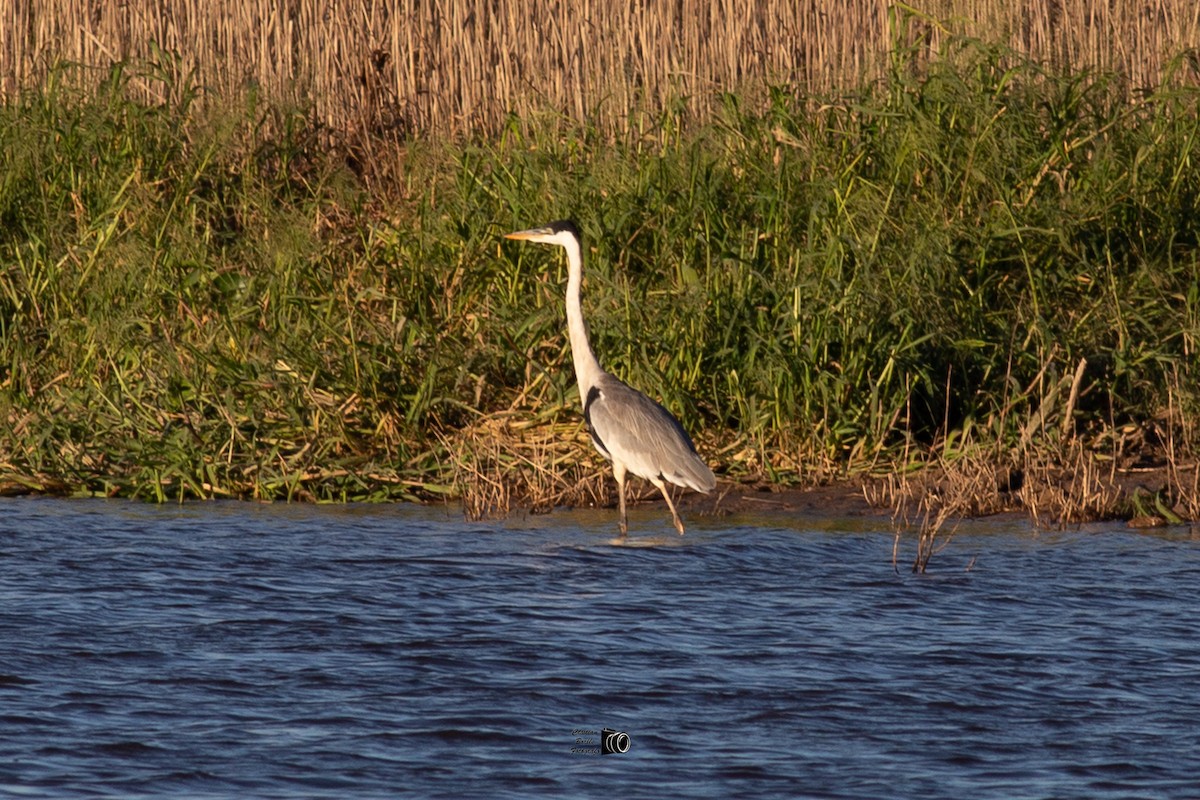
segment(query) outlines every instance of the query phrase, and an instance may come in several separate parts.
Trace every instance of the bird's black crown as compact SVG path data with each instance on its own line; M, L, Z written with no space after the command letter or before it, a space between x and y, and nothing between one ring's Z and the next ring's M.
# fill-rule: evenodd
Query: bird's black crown
M556 233L563 232L567 232L580 239L580 233L574 221L567 219L550 222L546 227L552 230Z

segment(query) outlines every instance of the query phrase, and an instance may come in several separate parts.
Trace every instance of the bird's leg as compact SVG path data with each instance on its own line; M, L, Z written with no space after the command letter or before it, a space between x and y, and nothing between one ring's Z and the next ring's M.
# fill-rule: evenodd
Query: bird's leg
M619 462L614 460L613 465L614 476L616 480L618 488L619 510L619 525L621 536L627 535L627 521L625 491L625 485L626 469L624 465Z
M674 525L680 535L684 535L684 526L678 514L665 484L661 479L656 479L651 481L660 491L664 497L672 514Z

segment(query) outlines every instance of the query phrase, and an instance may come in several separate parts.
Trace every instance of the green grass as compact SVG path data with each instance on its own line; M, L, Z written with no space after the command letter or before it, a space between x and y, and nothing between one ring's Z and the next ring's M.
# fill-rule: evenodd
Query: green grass
M1002 454L1022 445L1055 448L1070 431L1110 444L1115 430L1134 423L1193 442L1200 327L1200 92L1165 88L1133 100L1113 76L1052 73L979 42L959 40L926 68L899 55L889 80L838 98L811 98L774 86L764 104L729 94L717 119L688 122L686 101L661 115L658 126L614 142L557 118L512 121L500 139L465 143L417 139L378 148L390 160L365 170L299 110L208 97L172 72L144 66L136 78L164 82L164 104L148 108L125 97L132 67L118 68L93 85L70 68L0 109L0 429L0 472L39 485L152 499L222 496L332 500L424 497L459 492L455 433L506 410L549 424L578 417L562 307L564 267L555 251L503 242L499 234L568 216L579 221L589 257L584 303L601 363L676 411L717 468L729 476L795 483L866 469L901 469L931 453L947 456L970 440ZM1066 426L1066 399L1080 359L1087 364Z

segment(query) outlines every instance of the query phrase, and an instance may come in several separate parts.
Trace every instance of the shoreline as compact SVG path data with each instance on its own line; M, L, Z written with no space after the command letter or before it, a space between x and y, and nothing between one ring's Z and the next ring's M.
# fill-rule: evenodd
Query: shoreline
M1069 523L1124 519L1146 527L1148 517L1160 517L1165 524L1200 520L1200 459L1145 443L1117 457L1076 444L1063 453L1035 450L1002 458L975 455L855 472L806 484L771 483L751 475L719 476L716 489L708 495L676 488L671 496L681 512L719 516L753 511L851 516L886 515L905 517L904 511L937 512L948 518L988 517L1005 513L1027 513L1036 518ZM585 450L578 461L555 459L554 467L545 464L538 484L499 460L461 470L449 482L411 479L403 483L439 487L436 491L412 493L410 497L388 495L374 502L461 502L469 516L498 516L521 509L536 511L553 507L617 507L611 468ZM180 501L175 484L169 480L159 483L160 493L129 493L128 475L106 474L75 475L73 481L53 474L25 474L9 467L0 472L0 497L25 495L126 497L151 502ZM634 478L626 498L634 505L666 505L650 483ZM260 502L271 498L257 498L247 491L215 491L207 496L185 495L186 500L218 498ZM394 483L385 476L360 473L358 479L382 485ZM313 493L297 492L284 502L319 502Z
M808 517L892 518L901 529L935 533L947 522L1003 516L1026 517L1039 527L1050 529L1091 522L1124 521L1130 528L1141 529L1194 524L1198 520L1189 510L1194 498L1182 498L1170 505L1164 500L1179 492L1177 478L1181 472L1200 473L1200 464L1181 467L1165 463L1114 470L1102 487L1107 491L1103 506L1088 507L1085 498L1062 495L1057 515L1048 507L1030 507L1030 498L1043 498L1071 481L1061 468L1055 485L1013 487L997 485L991 498L972 497L969 503L960 498L962 476L941 468L926 468L901 481L895 474L854 476L808 486L770 484L759 481L722 480L709 496L686 490L672 496L679 511L684 516L715 517L750 514ZM55 478L21 476L10 473L0 477L0 498L27 496L74 497L106 497ZM667 510L665 502L649 483L634 484L628 498L629 506ZM500 518L536 508L537 502L516 502L505 511L494 508L479 516ZM430 497L415 501L428 505L451 502L462 504L464 513L471 516L465 491L457 496ZM600 502L563 503L563 508L617 508L615 499L604 495ZM224 497L235 502L264 502L251 498ZM309 503L314 501L300 497L287 502ZM189 497L185 502L205 502L204 498ZM380 502L411 502L393 499Z
M746 513L776 514L794 516L893 517L903 529L939 528L946 522L1002 516L1026 517L1039 527L1050 529L1092 522L1125 522L1130 528L1139 529L1195 524L1194 497L1182 497L1177 479L1183 471L1195 477L1200 465L1177 466L1166 463L1115 470L1083 489L1101 497L1082 497L1070 494L1071 484L1078 484L1078 470L1053 469L1051 482L1012 486L1010 475L1003 470L988 491L980 492L977 483L963 497L962 475L940 468L928 468L902 481L893 474L851 477L807 487L743 483L720 484L712 497L686 491L674 499L681 512L715 517ZM632 501L637 505L663 506L663 500L648 493Z

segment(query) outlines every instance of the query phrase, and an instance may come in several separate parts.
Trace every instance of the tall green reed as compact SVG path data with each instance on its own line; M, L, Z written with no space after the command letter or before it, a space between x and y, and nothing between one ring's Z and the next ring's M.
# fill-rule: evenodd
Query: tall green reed
M0 470L62 477L87 490L156 498L221 495L328 499L426 496L453 491L461 465L453 434L508 412L547 426L579 419L562 309L563 263L554 252L503 244L500 233L563 217L575 217L585 234L588 266L584 302L597 352L606 365L677 412L718 467L731 476L810 481L983 440L996 451L1155 419L1162 409L1195 409L1198 219L1196 92L1165 88L1130 104L1109 75L1053 72L978 41L953 40L938 59L906 61L901 51L886 80L843 95L816 99L776 85L761 104L727 93L712 123L689 123L686 100L672 105L653 126L615 142L589 126L514 118L498 138L459 143L412 139L398 160L363 181L368 164L334 149L302 110L273 107L252 97L198 106L189 77L168 65L115 68L85 100L70 91L68 69L0 111L0 408L9 424L0 441ZM132 103L125 89L131 69L164 83L159 106ZM1086 368L1068 409L1072 378L1081 360Z
M152 108L127 100L128 68L119 65L104 80L105 91L84 102L57 78L0 111L0 135L4 140L0 216L6 222L0 241L0 360L4 374L3 408L11 426L2 453L12 470L66 476L89 490L160 498L186 495L325 496L364 492L355 475L379 473L370 481L409 490L395 465L407 456L403 438L389 432L387 406L374 403L387 383L376 360L356 358L357 313L379 290L347 224L362 199L316 148L308 125L275 124L277 139L263 136L265 117L293 112L215 105L201 114L190 104L198 89L187 85L162 94L174 100ZM382 333L374 316L365 325L369 345Z
M1110 75L1052 72L980 42L956 39L938 59L917 65L899 60L886 83L821 104L779 86L766 110L747 110L731 95L719 120L678 141L654 147L607 147L563 153L559 142L532 142L482 151L498 165L488 184L504 186L495 216L521 210L515 225L574 212L592 241L594 336L614 367L682 411L688 421L746 437L761 449L794 453L791 463L860 463L905 446L932 447L964 427L985 429L990 442L1012 444L1039 414L1050 391L1086 362L1085 380L1070 414L1092 431L1159 413L1170 369L1194 373L1194 324L1180 308L1196 284L1196 93L1164 89L1130 105ZM547 184L529 186L531 172Z

